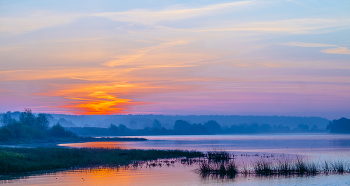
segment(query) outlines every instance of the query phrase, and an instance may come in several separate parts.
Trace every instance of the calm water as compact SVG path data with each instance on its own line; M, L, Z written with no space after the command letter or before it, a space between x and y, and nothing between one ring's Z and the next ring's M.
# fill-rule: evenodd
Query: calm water
M287 157L292 158L297 155L301 155L312 161L318 162L322 160L342 160L350 162L350 135L308 134L294 135L256 135L252 136L244 135L238 135L230 136L226 135L210 136L147 136L148 141L134 142L100 142L68 144L60 144L60 146L77 147L98 147L135 149L171 149L194 150L204 151L216 149L224 149L233 153L242 160L247 161L251 161L266 155L276 157ZM54 174L31 176L19 179L4 181L1 183L11 185L119 185L350 185L350 174L338 175L321 175L305 177L262 177L250 176L246 177L239 175L232 179L223 179L210 177L204 178L194 172L195 166L188 166L178 163L168 167L166 166L150 168L126 169L111 169L101 168L59 172ZM258 154L260 156L249 156Z

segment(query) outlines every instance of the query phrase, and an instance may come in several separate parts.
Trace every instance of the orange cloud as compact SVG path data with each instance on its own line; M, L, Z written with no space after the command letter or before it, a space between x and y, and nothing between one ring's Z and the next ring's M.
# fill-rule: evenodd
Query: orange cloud
M81 110L83 111L78 111L78 113L89 114L87 115L96 114L109 114L124 113L124 108L117 107L121 104L124 103L128 103L132 101L133 100L119 98L115 96L105 93L107 92L101 91L96 91L92 93L87 96L91 99L71 98L71 99L75 100L79 100L79 103L74 105L67 105L59 106L63 108L68 108L77 110Z

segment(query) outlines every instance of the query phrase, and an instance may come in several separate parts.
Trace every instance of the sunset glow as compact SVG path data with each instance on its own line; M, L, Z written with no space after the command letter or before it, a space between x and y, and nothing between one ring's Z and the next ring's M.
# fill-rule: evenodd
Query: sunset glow
M350 2L337 0L333 1L319 0L302 1L296 0L281 0L185 1L133 1L123 2L106 0L101 3L97 1L69 1L65 2L27 1L0 1L0 112L21 110L29 108L36 112L75 114L170 114L279 115L320 116L334 119L342 116L350 118Z

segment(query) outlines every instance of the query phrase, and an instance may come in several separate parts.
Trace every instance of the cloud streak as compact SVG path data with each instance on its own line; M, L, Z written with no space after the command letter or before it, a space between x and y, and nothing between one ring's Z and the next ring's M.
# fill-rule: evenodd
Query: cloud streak
M228 3L216 4L202 7L198 8L171 8L158 11L152 11L139 9L122 12L109 12L93 14L93 16L104 17L108 18L115 21L134 22L145 24L154 24L161 21L179 20L197 17L202 16L215 14L219 14L230 11L234 10L235 8L239 8L243 6L249 6L257 2L252 0L253 1L240 1Z
M325 49L321 51L321 52L329 54L350 54L350 50L346 47L339 47L337 48Z
M312 43L296 42L289 42L291 43L281 44L282 45L290 46L305 47L328 47L337 46L335 45L326 44L320 43Z

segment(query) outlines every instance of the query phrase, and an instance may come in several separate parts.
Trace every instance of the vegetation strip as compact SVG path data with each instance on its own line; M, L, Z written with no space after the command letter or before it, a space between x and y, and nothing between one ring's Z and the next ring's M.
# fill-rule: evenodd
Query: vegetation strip
M213 151L206 154L207 160L205 161L201 161L197 170L202 176L211 175L217 175L231 177L237 174L253 174L262 176L283 175L305 175L328 174L338 174L349 173L350 169L349 164L342 160L336 161L325 161L318 163L306 161L299 157L295 160L281 160L277 162L273 162L263 159L258 159L252 164L252 168L249 168L243 164L243 166L239 167L234 158L234 155L230 159L231 155L228 152L222 151L217 152Z
M42 171L60 169L65 169L103 165L111 167L117 167L130 164L134 161L138 161L153 160L167 158L177 158L182 157L191 158L204 156L201 152L193 151L169 150L131 150L117 149L95 148L44 148L40 147L38 148L0 148L0 174L25 173L27 172Z

